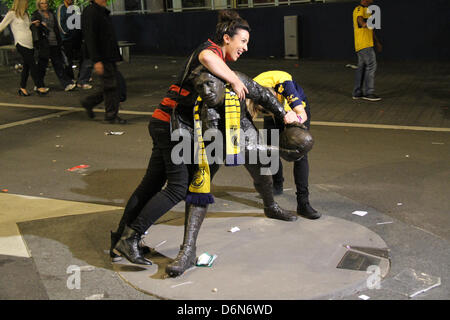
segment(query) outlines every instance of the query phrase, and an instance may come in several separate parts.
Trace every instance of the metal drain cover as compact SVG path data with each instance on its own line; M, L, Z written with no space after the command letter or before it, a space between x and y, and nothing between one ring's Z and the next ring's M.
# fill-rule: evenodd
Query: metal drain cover
M366 271L369 266L375 265L379 266L381 262L381 259L376 257L357 252L352 251L348 250L344 255L337 266L337 268L341 269L345 269L362 271Z

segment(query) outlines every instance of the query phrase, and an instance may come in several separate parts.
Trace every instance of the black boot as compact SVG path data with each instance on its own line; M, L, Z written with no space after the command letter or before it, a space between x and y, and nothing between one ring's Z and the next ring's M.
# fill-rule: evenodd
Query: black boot
M199 231L207 211L207 206L186 205L185 218L185 224L183 245L180 246L180 250L175 260L166 267L166 273L172 277L176 277L184 273L189 268L195 265L196 255L196 242Z
M126 226L122 235L122 236L115 246L114 250L122 254L126 259L135 264L149 265L153 264L150 261L144 258L139 248L139 244L142 235L134 230L127 226Z
M264 212L266 216L270 218L275 219L286 221L295 221L299 218L295 214L289 211L282 209L275 201L273 195L273 186L272 177L269 175L261 175L260 170L262 165L245 165L246 168L252 177L254 181L254 186L256 190L261 196L263 200L264 206Z
M297 213L302 216L309 219L317 219L321 217L321 213L317 212L314 208L312 208L309 202L302 202L304 203L299 203L297 207Z
M321 217L321 213L317 212L314 208L312 208L309 202L308 195L309 194L306 190L306 192L301 194L297 192L297 213L302 216L309 219L317 219Z
M119 232L115 232L111 231L111 240L110 255L112 262L118 262L122 260L122 257L114 252L114 249L117 243L120 239L121 238L121 234ZM140 240L138 246L141 255L144 255L150 253L151 251L149 247L145 246L142 240Z
M296 215L289 211L281 208L276 202L272 205L264 208L264 214L269 218L287 221L295 221L299 218Z

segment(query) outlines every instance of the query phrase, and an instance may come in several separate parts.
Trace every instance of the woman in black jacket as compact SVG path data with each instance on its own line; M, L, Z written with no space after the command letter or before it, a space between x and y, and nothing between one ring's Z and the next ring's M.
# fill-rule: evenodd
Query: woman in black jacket
M43 80L45 78L46 70L48 64L48 60L51 59L54 70L59 80L65 91L73 90L76 86L73 80L68 77L64 70L64 65L61 47L61 38L56 20L56 16L54 14L49 8L48 0L37 0L36 3L37 10L32 14L32 21L37 20L41 23L37 26L33 24L32 29L34 46L38 52L38 69Z

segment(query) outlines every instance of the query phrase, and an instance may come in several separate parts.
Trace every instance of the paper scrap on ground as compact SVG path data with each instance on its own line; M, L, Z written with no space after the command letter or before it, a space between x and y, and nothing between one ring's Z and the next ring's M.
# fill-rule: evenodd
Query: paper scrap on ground
M171 286L171 288L173 288L184 285L188 284L192 284L194 282L190 281L187 281L189 282L186 282L179 284Z
M92 295L88 297L85 298L85 300L100 300L104 298L104 294L96 294Z
M351 213L359 216L364 216L369 212L365 211L354 211Z
M90 265L85 265L87 266L82 266L80 267L80 271L91 271L95 270L95 267Z
M91 166L88 165L80 165L67 169L66 170L70 172L82 172L87 171L85 170Z
M365 300L371 299L370 298L370 297L366 295L360 295L359 298Z
M233 227L228 231L232 233L239 231L241 230L236 226L234 227Z
M394 223L391 221L387 222L381 222L377 223L377 225L381 225Z
M212 265L212 264L217 257L217 255L210 255L209 253L205 252L198 257L197 260L196 266L207 267L211 267Z
M124 133L125 132L113 131L109 131L104 133L106 134L104 135L123 135Z

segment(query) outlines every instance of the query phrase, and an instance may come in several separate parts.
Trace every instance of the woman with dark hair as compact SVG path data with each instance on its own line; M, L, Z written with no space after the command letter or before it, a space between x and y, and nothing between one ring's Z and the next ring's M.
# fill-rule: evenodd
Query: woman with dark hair
M213 42L209 39L200 45L189 57L175 83L171 85L166 95L155 110L149 123L149 132L153 142L153 149L146 173L141 182L128 201L123 215L116 232L111 232L111 243L110 256L116 261L119 253L133 263L151 265L150 261L144 258L139 244L141 237L160 217L185 198L190 180L187 166L183 163L175 165L171 158L171 151L176 142L171 141L170 121L175 127L183 127L193 132L193 110L198 94L189 75L198 66L202 64L212 73L230 84L241 99L244 99L247 88L231 69L227 66L226 61L236 61L248 48L250 28L246 20L242 19L235 11L226 10L220 11Z
M39 75L38 69L34 57L34 50L30 25L34 25L39 23L39 21L35 21L31 22L27 12L28 4L28 0L14 0L11 10L6 15L0 24L0 32L4 30L9 25L11 25L11 30L13 34L16 48L18 52L23 58L23 69L21 75L20 87L17 93L21 96L30 96L26 89L27 80L30 73L37 88L37 93L40 95L44 95L48 92L48 88L44 88L44 85L42 79Z
M33 35L34 46L38 52L38 67L41 79L44 83L44 80L49 59L51 59L53 68L59 80L65 91L73 90L76 86L73 80L68 77L64 71L64 67L63 58L61 50L61 38L56 20L56 16L49 8L48 0L37 0L36 3L37 10L32 14L32 20L38 21L40 22L38 26L34 25L31 28Z

